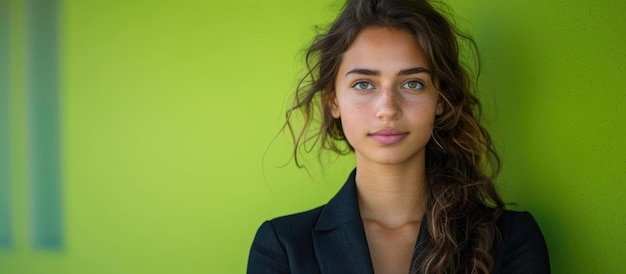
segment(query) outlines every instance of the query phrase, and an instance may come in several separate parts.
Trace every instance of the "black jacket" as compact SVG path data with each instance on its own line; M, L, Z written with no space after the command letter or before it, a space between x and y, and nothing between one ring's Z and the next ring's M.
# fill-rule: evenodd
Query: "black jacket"
M358 206L354 170L344 186L328 204L309 211L282 217L263 223L257 233L251 248L248 264L248 274L268 273L373 273L373 268L363 225ZM491 273L504 273L509 274L520 273L550 273L547 247L537 224L529 213L523 212L506 211L496 223L502 235L502 242L494 258L494 267ZM423 219L417 241L418 245L428 234Z

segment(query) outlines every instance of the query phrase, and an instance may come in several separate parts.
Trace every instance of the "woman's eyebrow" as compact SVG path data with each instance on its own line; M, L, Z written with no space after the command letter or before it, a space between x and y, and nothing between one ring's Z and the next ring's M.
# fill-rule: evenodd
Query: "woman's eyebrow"
M357 68L347 72L345 76L347 76L350 74L357 74L375 76L379 76L381 71L368 69Z
M404 69L399 71L398 74L399 75L407 75L420 73L424 73L431 74L431 71L423 67L416 67L414 68Z
M357 68L347 72L345 76L347 76L350 74L356 74L374 76L380 76L380 71L378 70L365 69L361 68ZM403 69L399 71L397 75L408 75L420 73L426 73L431 74L430 70L427 69L423 67L415 67L413 68Z

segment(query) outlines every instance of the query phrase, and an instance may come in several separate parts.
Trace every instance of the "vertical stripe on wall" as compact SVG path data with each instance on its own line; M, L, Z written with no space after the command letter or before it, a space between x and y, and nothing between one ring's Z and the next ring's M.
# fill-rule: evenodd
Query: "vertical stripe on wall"
M30 220L31 240L34 248L58 249L63 247L63 234L62 197L59 116L59 79L58 48L58 6L56 0L26 0L25 4L26 12L26 51L27 120L28 140L28 175L30 195Z
M9 77L9 68L10 64L9 59L9 41L10 33L9 0L0 0L0 247L11 247L12 243L11 217L10 210L11 201L10 196L11 191L10 186L9 161L10 155L9 146L9 90L10 86Z

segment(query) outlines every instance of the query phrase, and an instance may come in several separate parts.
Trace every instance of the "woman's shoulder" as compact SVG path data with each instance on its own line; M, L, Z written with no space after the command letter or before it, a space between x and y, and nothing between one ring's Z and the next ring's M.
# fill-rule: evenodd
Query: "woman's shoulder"
M259 228L254 242L269 240L273 242L277 242L284 246L285 245L297 245L304 241L308 240L310 232L314 228L321 213L325 206L321 206L316 208L302 212L279 217L263 222Z
M506 210L497 221L497 225L500 231L501 237L501 243L495 258L494 270L501 270L495 273L549 273L550 269L547 247L542 233L537 223L532 215L528 212L523 212Z
M524 230L533 230L538 229L538 225L533 216L527 211L523 211L505 210L502 215L498 218L497 224L499 228L502 233L510 231L514 232L521 229Z
M523 240L529 240L544 241L544 239L538 224L532 215L526 211L521 211L505 210L498 220L497 225L502 236L502 244Z
M322 206L314 209L298 213L280 217L264 222L258 229L251 247L248 263L248 273L290 273L290 268L289 255L299 254L299 261L295 262L291 262L291 264L301 264L305 266L304 269L316 267L315 258L312 252L313 246L311 232L315 226L324 206Z
M274 230L275 230L281 234L285 234L300 233L303 231L310 231L316 224L319 217L325 206L325 205L313 209L293 214L283 216L275 218L265 222L265 224L271 224Z

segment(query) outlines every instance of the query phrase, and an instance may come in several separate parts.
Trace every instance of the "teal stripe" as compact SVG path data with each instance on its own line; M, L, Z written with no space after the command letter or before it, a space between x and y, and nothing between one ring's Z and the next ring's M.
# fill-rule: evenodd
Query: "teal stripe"
M9 57L9 41L10 33L9 0L0 0L0 247L12 247L11 210L11 201L10 196L11 190L10 186L9 161L10 156L9 133L9 97L10 81L9 68L10 64Z
M26 38L27 85L28 160L28 172L30 192L31 231L32 243L35 248L54 249L59 249L63 247L63 219L60 145L59 112L59 75L58 52L58 22L57 18L58 6L56 0L26 0L27 40Z

